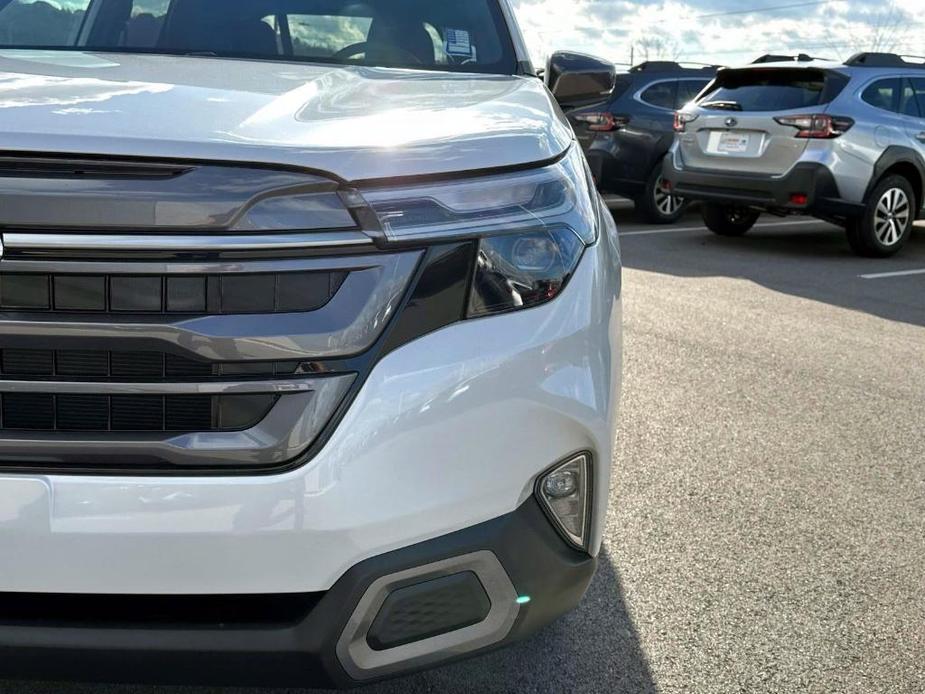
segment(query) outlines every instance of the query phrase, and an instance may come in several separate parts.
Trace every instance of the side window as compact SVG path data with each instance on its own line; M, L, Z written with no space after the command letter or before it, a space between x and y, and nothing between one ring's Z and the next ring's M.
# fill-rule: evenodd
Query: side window
M134 0L130 17L126 24L121 40L120 45L125 47L143 49L154 48L158 45L162 28L171 0Z
M925 78L914 78L910 81L919 107L920 115L925 118Z
M644 102L649 105L656 107L670 110L674 110L676 101L677 81L668 81L656 82L643 91L640 98Z
M0 44L10 47L23 46L63 46L75 44L77 34L91 0L80 0L64 3L37 2L33 0L14 0L7 3L0 3Z
M866 88L862 94L862 100L878 109L897 112L899 109L899 99L902 85L902 81L898 78L892 78L876 81Z
M679 80L677 88L677 95L674 108L676 110L681 108L691 101L709 84L709 80Z
M905 115L919 118L921 115L915 92L910 79L905 79L902 84L902 88L900 98L899 112Z

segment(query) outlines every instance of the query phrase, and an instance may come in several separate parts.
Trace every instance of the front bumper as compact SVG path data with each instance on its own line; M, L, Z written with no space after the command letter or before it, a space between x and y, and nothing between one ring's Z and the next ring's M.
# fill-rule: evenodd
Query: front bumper
M274 603L273 617L241 619L242 598L224 600L225 623L206 623L182 620L184 599L99 596L24 596L0 602L0 642L5 657L0 662L1 676L176 684L314 686L349 687L436 663L452 661L470 653L520 640L577 605L593 576L597 559L569 548L554 531L536 501L531 498L512 514L455 533L364 561L350 569L330 590L314 595L265 596L266 604ZM489 628L472 652L464 646L425 655L413 662L363 672L345 656L339 640L356 607L378 579L419 567L474 554L488 554L502 565L503 578L522 599L495 606L507 619L498 629ZM55 613L55 627L22 619L22 603L32 601ZM159 621L154 628L141 622L138 615L150 610L153 599L161 610L182 616ZM4 605L13 603L16 620L4 617Z
M842 199L835 179L830 169L822 164L814 162L799 163L785 176L775 176L686 169L678 161L676 152L664 159L663 177L672 187L674 193L687 199L759 208L776 212L817 215L822 217L843 218L857 215L863 207ZM807 196L806 204L796 204L791 201L791 195L800 193Z
M587 250L567 288L556 300L534 309L451 325L397 348L376 365L330 438L306 465L277 475L211 477L24 474L0 475L0 551L6 558L0 577L0 648L7 673L49 676L53 664L66 677L92 676L95 662L103 679L252 682L320 680L349 685L366 677L347 676L335 643L365 588L381 575L474 551L493 553L517 594L530 594L534 601L517 609L510 627L477 647L483 649L523 636L576 603L587 586L600 545L610 483L610 464L621 381L621 283L618 239L609 217L600 241ZM588 554L569 549L533 501L534 482L554 463L583 450L594 458L591 534ZM234 627L235 610L193 624L154 622L137 605L195 598L206 602L238 595L243 601L305 598L289 618ZM32 615L22 605L6 615L1 603L29 605L26 595L61 599L62 613ZM104 613L113 602L117 616L105 624L79 615ZM372 678L405 670L372 670ZM96 600L101 608L81 611ZM230 677L218 677L220 664Z

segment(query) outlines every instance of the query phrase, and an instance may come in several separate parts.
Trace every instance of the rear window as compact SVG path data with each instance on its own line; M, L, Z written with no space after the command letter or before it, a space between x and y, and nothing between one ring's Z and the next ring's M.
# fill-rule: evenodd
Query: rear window
M703 80L683 79L678 82L678 88L675 106L676 109L683 108L686 104L695 99L698 94L709 84L709 80Z
M749 69L724 71L719 74L714 88L699 101L700 107L739 111L750 111L771 112L809 108L828 103L837 96L847 83L848 78L833 72L805 69L781 69L767 70Z

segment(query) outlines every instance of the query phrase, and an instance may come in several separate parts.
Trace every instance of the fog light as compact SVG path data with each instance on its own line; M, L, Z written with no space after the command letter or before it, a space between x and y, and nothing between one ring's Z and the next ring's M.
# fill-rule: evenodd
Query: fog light
M569 543L580 549L587 549L589 529L590 493L590 457L586 454L581 454L558 466L539 479L537 494L545 509L557 528Z

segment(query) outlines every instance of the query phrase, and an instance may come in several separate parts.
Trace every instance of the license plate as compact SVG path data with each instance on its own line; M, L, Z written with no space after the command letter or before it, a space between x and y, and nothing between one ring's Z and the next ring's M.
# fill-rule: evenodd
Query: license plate
M724 132L720 134L717 144L717 151L727 153L743 153L748 151L751 137L747 134L743 134L731 132Z

